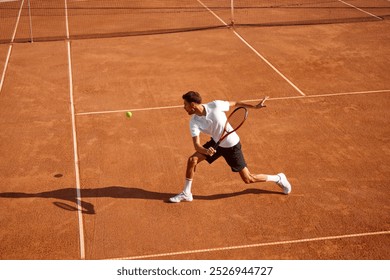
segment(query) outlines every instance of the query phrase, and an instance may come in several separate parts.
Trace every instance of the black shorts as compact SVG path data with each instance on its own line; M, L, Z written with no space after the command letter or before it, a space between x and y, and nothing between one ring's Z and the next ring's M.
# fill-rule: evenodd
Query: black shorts
M233 172L239 172L244 169L247 165L244 158L241 148L241 144L239 141L239 143L232 147L228 148L218 147L215 154L212 156L208 156L206 157L206 161L210 164L212 163L220 157L222 156L230 167ZM214 146L216 144L214 140L212 138L211 140L204 144L203 147L207 149Z

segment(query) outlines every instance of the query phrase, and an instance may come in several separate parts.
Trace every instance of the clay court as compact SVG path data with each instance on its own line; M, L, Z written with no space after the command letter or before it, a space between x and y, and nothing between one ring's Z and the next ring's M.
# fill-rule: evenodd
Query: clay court
M140 1L41 1L0 1L0 258L4 260L92 259L223 260L292 260L390 260L390 21L390 0L282 1L237 1L232 11L230 0ZM190 118L184 110L182 95L189 90L201 92L205 103L215 100L247 101L254 103L265 96L270 96L265 109L249 111L248 120L238 132L249 169L255 173L275 174L284 171L292 185L292 193L286 196L274 183L245 185L222 159L211 165L202 162L198 167L193 185L194 201L176 204L168 203L168 199L182 190L187 160L194 150L188 124ZM134 113L131 119L124 117L127 111Z

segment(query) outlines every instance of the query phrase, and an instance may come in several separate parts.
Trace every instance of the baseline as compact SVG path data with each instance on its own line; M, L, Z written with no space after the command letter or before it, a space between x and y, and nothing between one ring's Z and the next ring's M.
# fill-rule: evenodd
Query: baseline
M352 234L333 236L322 237L301 239L296 240L282 241L252 244L235 246L205 249L184 251L168 253L155 254L139 256L119 258L109 259L112 260L130 260L152 258L157 258L161 257L174 256L188 254L203 253L219 251L225 251L230 250L252 248L256 247L273 246L291 244L312 242L329 240L340 239L361 237L379 235L385 235L390 234L390 231L381 231L377 232L371 232Z

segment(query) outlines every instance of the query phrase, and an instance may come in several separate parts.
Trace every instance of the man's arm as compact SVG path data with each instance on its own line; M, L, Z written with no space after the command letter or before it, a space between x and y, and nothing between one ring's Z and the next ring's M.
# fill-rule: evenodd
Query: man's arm
M262 99L261 99L259 103L255 105L250 104L240 101L229 101L229 105L232 107L244 107L248 108L259 109L267 106L263 104L266 102L265 101L270 97L268 96L266 96Z
M201 154L208 155L212 156L215 152L214 148L212 147L211 147L208 149L204 148L200 143L200 138L199 136L195 136L192 138L193 140L194 147L197 152Z

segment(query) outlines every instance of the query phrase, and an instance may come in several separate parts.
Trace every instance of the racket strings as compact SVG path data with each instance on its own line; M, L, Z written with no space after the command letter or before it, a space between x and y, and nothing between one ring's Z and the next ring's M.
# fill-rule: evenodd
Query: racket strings
M227 131L230 131L238 129L246 119L247 111L245 108L239 108L231 114L228 119L228 124L226 128Z
M219 140L214 147L215 150L223 140L229 135L238 129L243 124L247 117L247 109L243 107L238 107L240 108L235 109L229 116L225 124L225 126L222 134Z

